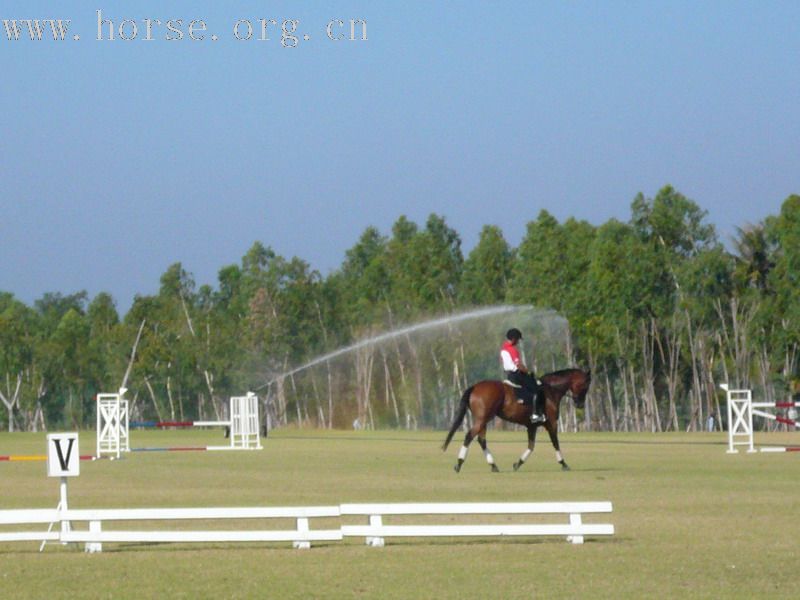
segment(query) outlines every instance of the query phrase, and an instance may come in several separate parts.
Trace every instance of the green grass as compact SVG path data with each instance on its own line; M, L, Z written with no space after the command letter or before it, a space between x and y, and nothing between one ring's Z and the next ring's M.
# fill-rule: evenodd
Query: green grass
M439 449L444 432L326 432L284 430L271 433L262 452L138 453L119 461L82 462L80 477L69 482L71 508L294 505L336 504L349 502L540 501L612 500L614 513L586 518L587 522L614 522L617 534L574 546L559 538L390 540L385 548L367 548L359 540L315 545L310 551L293 550L289 544L165 545L106 544L102 554L86 555L79 548L50 544L40 555L37 543L0 544L0 598L582 598L798 598L800 590L796 569L800 545L798 521L800 458L796 453L728 455L723 434L563 434L562 450L573 471L561 473L545 435L521 472L509 469L524 448L523 432L491 431L489 445L503 473L491 474L476 444L460 474L452 472L461 435L444 455ZM45 463L1 463L0 468L0 509L54 507L58 498L57 481L45 477ZM138 432L132 434L133 446L225 444L216 431ZM44 434L0 434L0 454L43 454ZM799 435L756 436L759 443L797 444ZM81 453L93 453L94 433L81 433Z

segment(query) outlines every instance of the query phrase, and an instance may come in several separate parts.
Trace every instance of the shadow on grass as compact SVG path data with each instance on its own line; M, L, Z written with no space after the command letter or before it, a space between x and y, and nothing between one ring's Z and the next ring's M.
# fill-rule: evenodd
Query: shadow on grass
M101 554L119 554L159 552L178 553L202 553L212 551L230 551L253 550L284 551L304 555L309 552L332 549L356 549L369 548L362 540L354 539L343 542L326 542L312 543L312 547L305 551L296 549L284 543L269 543L189 544L162 542L120 543L104 543ZM469 538L411 539L403 538L387 540L384 547L369 550L376 552L386 552L394 548L448 548L502 546L507 547L520 547L537 546L553 544L560 545L569 543L561 536L547 536L525 537L497 536L499 537ZM617 544L632 539L616 536L585 536L584 544ZM84 553L83 544L72 543L65 546L52 547L48 554ZM0 551L0 555L39 555L38 544L29 548L12 550L6 549Z

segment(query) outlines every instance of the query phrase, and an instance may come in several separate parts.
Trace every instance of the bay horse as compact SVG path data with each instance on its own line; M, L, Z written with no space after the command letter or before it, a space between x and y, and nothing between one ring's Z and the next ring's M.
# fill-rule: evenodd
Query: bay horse
M514 389L506 383L494 380L485 380L471 386L463 394L450 430L441 449L446 450L457 429L461 426L468 408L472 414L473 424L466 435L453 470L459 472L466 458L470 443L476 437L493 472L499 471L486 444L486 425L497 417L509 422L525 426L528 434L528 447L513 466L514 471L519 469L534 451L536 433L539 426L545 426L556 453L556 458L563 470L570 470L560 451L557 433L560 402L567 392L571 393L576 408L583 408L591 379L591 370L565 369L542 375L539 393L543 393L545 398L545 422L531 423L530 419L533 409L532 405L518 403Z

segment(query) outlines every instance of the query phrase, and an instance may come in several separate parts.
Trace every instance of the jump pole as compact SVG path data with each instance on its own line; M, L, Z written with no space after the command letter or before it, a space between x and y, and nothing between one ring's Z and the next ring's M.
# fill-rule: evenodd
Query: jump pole
M49 458L45 455L0 455L0 462L40 462L45 461ZM79 461L91 461L97 458L93 455L79 455Z

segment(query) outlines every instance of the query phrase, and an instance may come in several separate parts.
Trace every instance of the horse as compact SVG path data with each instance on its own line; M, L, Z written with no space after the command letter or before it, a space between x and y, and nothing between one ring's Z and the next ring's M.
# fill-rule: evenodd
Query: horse
M560 402L567 392L571 394L576 408L583 408L591 380L591 372L573 368L561 370L542 376L539 393L543 393L545 400L545 422L531 423L530 419L533 409L532 405L518 403L514 389L505 382L490 380L481 381L468 388L463 394L451 428L442 446L442 451L446 450L457 429L461 426L468 408L473 415L473 425L467 432L454 469L458 474L466 458L470 443L476 436L492 472L500 472L486 444L486 425L497 417L509 422L525 426L528 434L528 447L513 465L514 472L518 470L530 456L534 449L536 433L539 426L545 426L556 453L556 459L564 471L570 470L560 451L557 433Z

